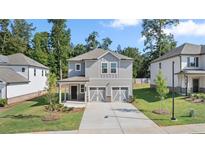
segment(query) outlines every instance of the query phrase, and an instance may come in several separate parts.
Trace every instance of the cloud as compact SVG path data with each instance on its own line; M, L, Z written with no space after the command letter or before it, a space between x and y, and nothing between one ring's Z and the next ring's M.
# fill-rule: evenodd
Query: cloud
M145 38L146 40L145 36L143 36L138 39L138 43L140 43L144 42Z
M205 36L205 22L201 23L197 23L192 20L186 20L188 21L180 22L177 26L173 26L169 28L163 30L165 31L165 32L169 34L170 33L176 36Z
M141 20L135 19L118 19L111 21L107 26L109 27L121 29L124 29L124 27L136 26L140 24L141 22Z

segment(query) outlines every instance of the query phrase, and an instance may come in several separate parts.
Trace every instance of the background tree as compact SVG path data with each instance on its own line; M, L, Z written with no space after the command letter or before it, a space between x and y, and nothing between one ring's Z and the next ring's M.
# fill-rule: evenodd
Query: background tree
M140 54L137 48L134 48L129 47L125 48L122 52L122 54L131 58L133 58L133 76L134 78L138 77L138 74L140 70L140 65L142 61L141 55Z
M50 39L51 44L52 52L54 55L54 57L56 65L57 69L56 67L57 72L54 72L58 77L60 79L67 76L67 60L69 56L70 58L70 29L67 28L66 24L66 20L62 19L51 19L47 21L52 24L52 27Z
M32 58L45 65L48 66L48 62L49 52L50 51L49 46L49 33L47 32L37 32L37 34L36 32L32 41L33 45L33 50L31 56Z
M116 52L119 53L123 52L122 51L121 45L119 44L118 44Z
M74 57L84 53L87 52L86 47L86 46L82 44L78 44L72 48L71 56Z
M12 53L16 53L20 52L25 54L27 55L31 54L29 52L31 49L30 42L32 34L32 31L36 30L32 23L28 23L26 20L22 19L15 19L11 25L12 37L11 36L10 47L11 48L10 51L14 52Z
M112 44L112 40L108 37L107 37L103 39L102 40L102 45L101 43L100 48L107 50L108 50L110 45Z
M159 112L160 114L164 112L161 107L162 105L163 100L164 100L169 92L169 89L167 88L167 84L165 79L161 71L159 71L157 75L155 80L156 86L156 90L158 94L161 101L160 106L160 110Z
M98 32L95 31L93 32L90 34L89 34L88 38L85 39L86 43L86 47L87 51L93 50L94 49L100 46L98 45L100 44L97 40L98 36L99 36Z
M10 40L11 34L8 28L9 28L10 20L6 19L0 19L0 54L8 55L9 54L8 49L8 45Z
M172 34L168 34L164 32L164 29L170 26L176 26L179 22L179 20L161 19L155 19L149 20L151 19L144 19L143 22L142 26L143 28L142 32L142 36L145 37L144 44L145 48L144 49L145 52L150 52L149 55L150 56L149 59L150 61L148 61L149 66L151 61L154 59L158 58L159 57L165 53L176 47L176 40L175 42L174 37ZM148 66L144 66L144 69L148 70ZM147 76L147 74L144 75Z

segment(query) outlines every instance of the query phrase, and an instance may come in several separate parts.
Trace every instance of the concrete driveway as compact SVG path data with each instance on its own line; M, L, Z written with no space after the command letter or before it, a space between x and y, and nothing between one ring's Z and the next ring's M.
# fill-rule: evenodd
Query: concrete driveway
M88 103L85 110L80 126L79 131L79 133L84 133L88 134L92 133L97 134L125 134L129 133L150 134L165 133L165 131L163 130L158 126L151 120L148 118L131 104L127 103L101 103L95 102L97 103Z

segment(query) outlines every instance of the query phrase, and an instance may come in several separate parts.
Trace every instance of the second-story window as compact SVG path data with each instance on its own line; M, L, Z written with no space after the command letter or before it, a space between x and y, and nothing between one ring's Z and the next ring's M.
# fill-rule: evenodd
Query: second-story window
M199 65L199 58L197 57L187 57L187 67L198 67Z
M111 73L117 73L117 63L115 62L111 62Z
M75 64L75 71L81 71L81 65L79 64Z
M42 76L44 76L44 70L42 70Z
M101 72L104 73L108 73L108 67L107 63L103 62L102 61L101 68Z
M22 68L22 72L25 72L25 68Z
M34 68L34 76L36 76L36 68Z

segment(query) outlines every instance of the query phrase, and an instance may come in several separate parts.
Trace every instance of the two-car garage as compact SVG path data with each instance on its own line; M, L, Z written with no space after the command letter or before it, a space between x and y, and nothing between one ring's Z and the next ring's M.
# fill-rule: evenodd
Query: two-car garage
M129 93L128 95L129 91L129 88L127 87L112 87L110 88L111 102L126 102L128 101ZM104 87L89 87L88 95L89 97L89 101L92 102L106 102L106 90L108 90L108 88Z

